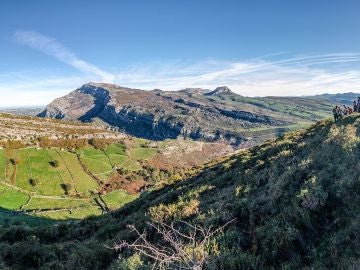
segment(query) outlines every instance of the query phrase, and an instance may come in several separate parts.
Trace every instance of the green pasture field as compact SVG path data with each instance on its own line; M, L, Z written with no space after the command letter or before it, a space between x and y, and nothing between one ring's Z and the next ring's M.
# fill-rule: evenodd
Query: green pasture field
M0 181L5 181L6 179L5 171L6 163L5 155L5 151L4 149L0 149Z
M102 198L110 209L113 210L117 209L130 202L136 199L139 196L129 194L122 190L115 190L111 192L110 192L102 197Z
M28 205L27 205L22 209L26 210L45 209L57 209L72 208L85 206L91 204L91 200L89 199L83 199L61 198L52 198L32 197Z
M129 159L128 158L126 154L126 150L124 145L122 144L110 144L105 150L105 151L108 156L112 166L120 166L125 162Z
M86 173L80 164L77 158L76 154L61 150L56 151L58 152L58 153L61 157L72 178L72 183L74 188L76 192L81 193L88 193L92 190L95 190L98 186L96 182Z
M109 158L105 153L104 151L96 149L89 147L86 148L81 150L80 149L79 154L80 158L85 165L89 170L92 173L99 177L99 178L104 180L107 179L112 169L112 166L110 162Z
M19 164L17 165L16 178L16 186L21 188L30 192L34 192L41 195L59 196L64 194L64 191L61 186L63 182L58 170L49 164L52 160L49 156L46 149L25 148L27 149L19 149ZM36 182L33 186L30 182L30 179L32 179Z
M75 209L69 210L65 209L65 210L50 211L46 211L37 213L37 216L49 219L56 220L65 220L78 219L82 219L91 216L97 216L102 214L102 212L100 208L96 206L90 205L91 206L87 206Z
M0 184L0 208L10 210L20 210L21 206L22 206L27 203L29 199L29 195L9 187L2 184Z
M157 153L157 149L149 148L134 148L131 154L131 156L133 159L144 160L148 159L152 157Z

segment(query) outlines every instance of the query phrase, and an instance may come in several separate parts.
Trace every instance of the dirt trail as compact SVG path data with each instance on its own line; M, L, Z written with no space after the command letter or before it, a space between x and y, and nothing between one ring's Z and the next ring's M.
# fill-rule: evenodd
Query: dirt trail
M30 194L30 192L21 188L18 187L12 184L5 182L1 182L1 184L3 184L11 188L27 194Z
M32 199L32 198L29 194L29 198L27 202L20 207L20 210L24 210L24 207L28 206Z

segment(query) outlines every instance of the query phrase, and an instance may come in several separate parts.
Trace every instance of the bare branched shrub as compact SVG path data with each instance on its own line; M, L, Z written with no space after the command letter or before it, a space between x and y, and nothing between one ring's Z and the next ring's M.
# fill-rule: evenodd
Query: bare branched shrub
M203 268L209 259L210 253L216 253L218 249L213 237L218 233L222 231L226 226L235 220L235 218L219 228L208 227L208 228L198 225L193 225L184 221L179 221L183 226L179 227L175 227L174 223L168 224L161 222L151 223L147 223L150 227L154 229L156 233L160 237L158 243L152 243L148 240L146 232L139 232L135 226L129 225L130 229L137 234L137 238L134 242L130 243L126 241L122 241L114 246L115 250L131 249L153 260L154 262L154 269L176 269L199 270Z

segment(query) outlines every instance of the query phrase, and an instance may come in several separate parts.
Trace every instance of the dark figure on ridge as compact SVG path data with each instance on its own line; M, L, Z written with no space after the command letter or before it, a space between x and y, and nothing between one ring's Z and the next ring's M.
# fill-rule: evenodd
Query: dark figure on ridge
M358 108L356 100L354 100L353 103L353 112L357 112L358 110Z
M335 108L333 110L334 121L337 121L339 119L339 115L338 106L335 106Z

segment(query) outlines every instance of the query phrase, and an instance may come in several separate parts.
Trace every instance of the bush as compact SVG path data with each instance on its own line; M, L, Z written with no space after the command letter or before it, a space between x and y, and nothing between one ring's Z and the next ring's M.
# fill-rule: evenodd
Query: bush
M15 140L8 140L5 145L5 148L12 149L18 149L23 148L26 146L21 142L23 141Z
M91 139L87 142L95 148L95 149L104 150L109 145L117 141L115 139L101 138L93 138Z
M52 160L54 161L50 161L49 163L52 167L56 168L59 167L59 161L57 160Z
M65 195L69 195L70 194L72 189L72 185L68 183L64 184L65 183L61 184L62 189L63 188Z
M41 137L39 138L38 139L40 148L41 147L46 148L55 147L69 149L69 150L74 149L79 149L84 148L87 144L88 143L87 139L55 139L50 139L47 137Z
M20 159L16 158L10 158L10 163L15 166L16 165L20 164Z
M33 178L31 178L30 177L29 182L32 187L35 187L37 184L37 180Z

